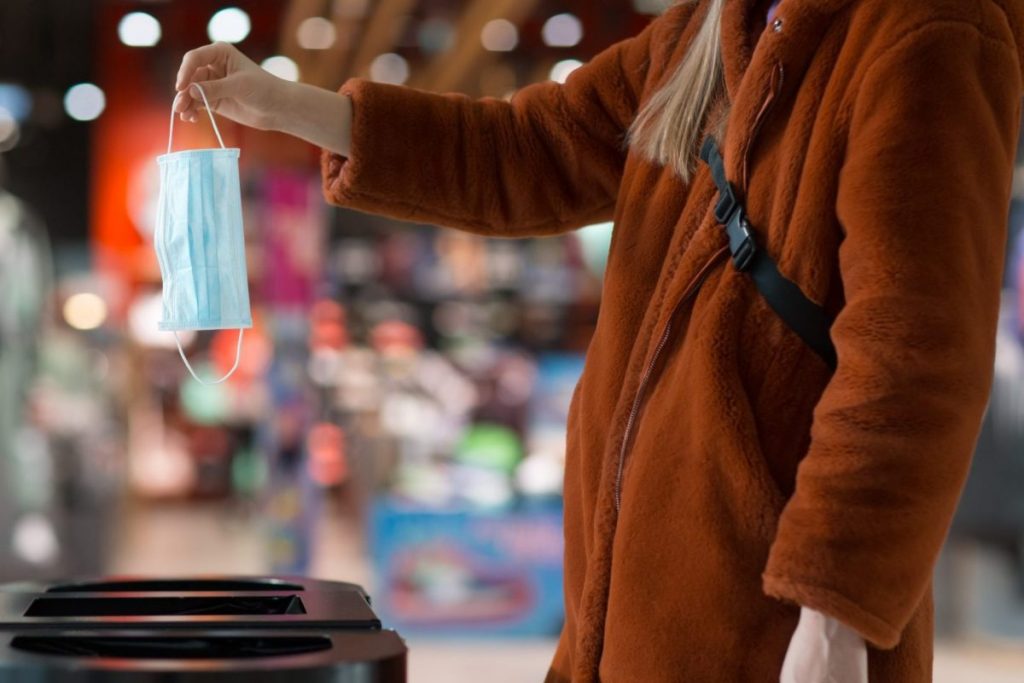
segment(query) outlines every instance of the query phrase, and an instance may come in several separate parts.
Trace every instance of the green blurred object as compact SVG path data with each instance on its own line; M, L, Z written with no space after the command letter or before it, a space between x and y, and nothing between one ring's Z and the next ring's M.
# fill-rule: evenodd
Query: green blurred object
M511 474L522 458L523 452L519 438L514 431L504 426L493 424L478 424L468 429L456 449L455 458L459 463L499 470Z
M584 261L589 269L598 277L603 277L607 263L613 229L613 222L606 222L585 227L576 232L581 245Z
M238 494L245 496L251 496L261 492L267 480L267 464L255 449L242 449L237 452L232 460L232 482L233 490Z
M229 414L229 398L227 386L223 384L213 385L204 385L187 378L183 380L180 392L180 400L183 411L191 420L201 425L212 425L223 424ZM197 373L205 380L211 381L216 379L211 368L207 363L197 367Z

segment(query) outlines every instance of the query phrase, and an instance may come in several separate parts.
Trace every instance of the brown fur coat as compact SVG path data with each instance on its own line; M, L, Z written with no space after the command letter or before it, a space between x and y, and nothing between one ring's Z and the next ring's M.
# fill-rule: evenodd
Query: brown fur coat
M548 679L550 683L769 682L777 679L801 604L839 618L867 638L872 682L930 682L932 635L931 572L964 481L990 386L1008 207L1020 111L1024 13L1019 0L782 0L776 26L762 33L765 1L727 0L722 35L730 118L723 146L729 177L742 191L760 243L806 294L837 316L831 333L840 359L834 375L772 312L749 279L724 258L725 235L711 214L716 192L705 166L690 184L625 150L622 137L641 104L678 65L706 9L707 0L675 6L638 36L615 45L575 72L563 87L551 82L525 87L510 102L433 94L355 79L342 86L354 103L353 155L322 157L326 198L355 209L497 236L551 235L614 217L615 227L598 326L570 412L565 498L565 596L567 620Z

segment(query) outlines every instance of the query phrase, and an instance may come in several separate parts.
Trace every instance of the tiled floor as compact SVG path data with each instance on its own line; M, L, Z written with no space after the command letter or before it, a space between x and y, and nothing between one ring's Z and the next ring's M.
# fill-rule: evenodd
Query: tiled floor
M246 517L221 505L127 506L121 526L109 568L112 573L141 574L229 573L256 574L268 571L260 524L256 517ZM411 640L410 645L410 683L540 683L555 646L551 641L488 641L462 642ZM1024 643L940 643L936 650L934 683L1024 683ZM322 516L316 539L317 554L310 574L320 577L349 580L366 585L372 594L372 578L366 562L359 549L357 528L327 508Z

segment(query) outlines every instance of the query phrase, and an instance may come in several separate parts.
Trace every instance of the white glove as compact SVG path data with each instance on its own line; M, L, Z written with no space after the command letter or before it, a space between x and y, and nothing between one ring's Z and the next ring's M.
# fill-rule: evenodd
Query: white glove
M805 607L801 611L799 622L791 640L784 662L779 683L868 683L867 650L863 639L854 631L835 619Z

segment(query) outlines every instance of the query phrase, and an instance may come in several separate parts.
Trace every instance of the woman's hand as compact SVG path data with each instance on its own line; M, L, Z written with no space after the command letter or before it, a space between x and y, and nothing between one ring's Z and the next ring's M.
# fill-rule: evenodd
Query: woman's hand
M290 134L344 156L349 154L352 112L350 98L331 91L281 79L266 71L230 44L218 42L189 51L184 56L176 78L177 94L172 109L185 121L195 122L203 102L200 93L191 86L197 84L202 87L214 112L244 125L263 130L276 130Z
M196 122L199 109L203 104L200 94L190 86L197 84L203 88L212 109L217 113L242 124L263 130L274 129L289 82L280 79L263 69L230 44L217 42L189 51L184 56L176 78L177 95L173 107L183 121Z
M837 620L808 608L802 608L799 622L790 643L783 666L780 683L868 683L866 645L860 636Z

